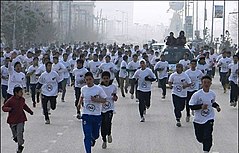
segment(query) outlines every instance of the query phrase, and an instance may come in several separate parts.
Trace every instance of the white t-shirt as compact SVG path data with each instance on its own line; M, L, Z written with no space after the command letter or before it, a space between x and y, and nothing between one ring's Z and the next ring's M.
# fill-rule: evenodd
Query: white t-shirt
M5 79L1 78L1 85L6 85L7 87L8 83L8 79L9 77L8 68L4 65L2 66L1 67L1 74L3 77L7 77L7 79Z
M117 88L115 84L112 84L109 86L100 85L100 86L104 91L107 96L106 101L106 103L103 103L102 108L102 112L104 113L111 110L114 110L115 106L114 108L114 102L112 98L112 94L117 94Z
M190 67L190 60L189 60L182 59L178 62L183 65L183 69L186 70L184 69L189 69Z
M129 71L129 79L132 79L133 76L137 69L138 69L140 68L140 64L138 60L137 62L132 61L128 63L128 69L131 70L135 70L135 71Z
M35 66L35 68L32 64L28 69L28 71L26 72L31 73L34 71L35 71L30 77L30 84L37 84L38 81L38 77L36 77L36 72L38 68L38 66Z
M85 74L89 71L87 69L83 67L84 68L77 69L79 68L75 68L72 73L73 76L75 76L75 87L81 88L82 87L85 85L85 79L84 78Z
M76 65L76 60L72 59L69 60L69 61L71 68L70 72L71 74Z
M169 65L167 61L159 61L159 63L158 61L154 67L154 71L155 70L159 68L163 70L157 71L158 77L160 79L161 79L169 77L168 76L167 70L169 66Z
M101 71L106 71L110 72L110 80L113 80L115 77L114 72L117 70L115 64L114 64L111 62L107 63L102 63L99 67L99 69L103 70Z
M214 66L213 60L212 60L209 58L205 58L205 62L207 63L209 72L211 69L212 71L213 64Z
M42 94L46 96L57 96L58 90L58 83L61 81L59 76L58 73L52 70L49 74L47 71L43 72L39 78L39 80L38 80L41 85L42 83L41 92Z
M126 78L128 75L128 71L127 73L128 66L127 62L123 60L121 63L120 67L119 76L119 77L124 78ZM125 67L127 69L122 69L122 67Z
M19 72L19 73L15 71L13 67L11 66L11 62L9 62L8 69L9 76L8 85L7 93L12 94L10 95L14 95L13 91L14 87L15 87L19 86L23 88L23 87L27 87L26 86L25 74L23 72Z
M214 54L210 55L212 54L209 54L209 58L213 61L213 67L217 66L216 65L216 61L218 57L218 56L215 52Z
M232 81L236 84L238 84L238 63L234 64L235 63L231 63L230 65L229 63L229 69L231 69L231 73L229 77L229 81Z
M209 67L207 63L203 64L198 63L196 69L201 70L201 71L205 77L206 73L207 75L208 67Z
M101 64L101 62L100 61L96 61L96 62L92 60L92 61L89 62L89 66L90 72L92 72L94 79L100 79L99 71L99 67Z
M170 75L168 82L172 82L173 89L172 90L172 94L176 95L180 97L187 97L187 91L186 87L185 89L183 89L183 85L190 84L191 84L191 81L187 74L184 72L183 72L180 74L179 74L176 72L174 72L174 73Z
M139 79L138 80L138 85L137 90L144 91L142 92L147 92L151 91L151 84L153 84L149 81L145 81L145 77L148 76L149 78L153 78L156 79L156 76L155 75L150 68L147 68L143 70L142 69L138 69L133 76L133 78Z
M194 71L190 69L186 70L185 72L189 77L191 79L191 83L190 87L187 88L187 91L193 92L191 91L199 90L201 79L203 75L203 73L199 70L197 69Z
M41 64L36 71L36 74L41 75L44 71L45 73L46 69L45 64Z
M69 61L66 61L66 62L62 60L61 62L65 67L65 68L68 70L64 71L63 75L65 79L66 79L70 77L70 73L69 75L71 69L71 65Z
M222 58L218 61L218 65L221 64L223 64L219 67L221 67L220 72L228 72L229 71L229 67L228 67L231 62L232 62L230 58L226 57L227 58Z
M213 107L212 106L212 105L215 101L216 95L213 91L209 90L209 92L204 92L203 89L200 89L200 90L194 93L191 98L189 102L189 104L190 106L204 104L208 104L208 109L204 110L200 109L199 110L195 110L194 121L195 123L202 124L206 123L209 120L214 119L215 116Z
M103 89L99 86L97 85L91 86L93 87L89 87L86 85L81 88L81 97L83 97L83 102L84 104L82 114L95 115L101 115L102 109L102 103L97 102L93 102L91 99L91 96L98 96L102 98L107 98L107 96Z
M52 70L56 71L60 77L60 83L64 78L64 74L67 70L65 66L60 62L59 62L56 64L53 63L52 66Z

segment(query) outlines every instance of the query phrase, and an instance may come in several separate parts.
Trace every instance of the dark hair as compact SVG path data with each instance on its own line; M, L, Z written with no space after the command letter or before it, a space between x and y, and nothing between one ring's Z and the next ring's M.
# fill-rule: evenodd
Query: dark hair
M21 63L20 62L16 62L14 65L14 69L16 66L16 65L20 64L21 66Z
M38 60L40 59L38 57L34 57L33 60L33 61L37 59Z
M57 56L54 56L53 59L55 59L59 60Z
M123 57L123 60L127 60L128 58L127 54L126 56L125 54Z
M76 63L77 61L77 64L80 63L83 65L84 64L84 60L80 59L77 59Z
M192 63L194 62L197 63L197 59L193 59L189 62Z
M69 54L65 53L62 55L65 56L65 55L68 56L68 55Z
M110 72L106 71L104 71L103 73L102 71L101 78L103 78L104 76L108 76L110 79Z
M111 59L110 55L106 55L105 58L109 57L107 58Z
M14 95L20 91L23 90L20 86L16 86L18 87L14 87L13 91Z
M205 79L210 79L208 80L212 81L212 78L210 76L206 75L202 77L201 80L201 81Z
M51 64L52 66L52 63L53 62L49 61L45 64L46 68L48 64Z
M84 77L86 78L88 76L92 77L93 78L94 78L92 72L87 72Z
M138 57L137 53L136 55L135 53L133 56L134 59L134 57Z

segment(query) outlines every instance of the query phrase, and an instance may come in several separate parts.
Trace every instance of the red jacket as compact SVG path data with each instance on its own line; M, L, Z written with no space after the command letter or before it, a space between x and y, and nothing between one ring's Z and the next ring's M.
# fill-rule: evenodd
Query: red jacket
M12 97L8 99L4 105L2 106L2 110L5 112L9 112L8 118L7 119L7 123L12 124L16 124L21 123L27 121L26 115L24 111L24 110L26 111L32 115L33 113L31 109L25 104L25 99L22 97L12 96Z

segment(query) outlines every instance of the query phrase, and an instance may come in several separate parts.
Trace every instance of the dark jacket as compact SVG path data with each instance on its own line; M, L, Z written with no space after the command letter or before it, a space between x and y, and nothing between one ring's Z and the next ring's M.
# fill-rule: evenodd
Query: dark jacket
M8 99L4 105L2 106L2 110L5 112L9 112L8 118L7 119L7 123L12 124L16 124L21 123L27 121L26 115L24 111L24 110L31 114L33 114L32 110L25 104L25 99L22 97L12 96L12 97Z

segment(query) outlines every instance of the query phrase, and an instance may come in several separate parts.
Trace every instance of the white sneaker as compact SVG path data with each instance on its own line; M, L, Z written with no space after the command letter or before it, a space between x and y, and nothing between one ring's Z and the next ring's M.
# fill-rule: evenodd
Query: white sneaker
M132 93L131 95L131 99L134 99L134 95Z
M46 120L45 123L46 124L50 124L50 120Z
M177 121L176 125L177 127L181 127L181 122L179 121Z
M107 142L103 142L102 147L102 149L106 149L107 147Z
M142 116L140 122L145 122L145 118L143 117Z
M234 106L234 102L230 102L230 106Z
M108 143L112 143L112 136L110 134L108 137Z
M190 116L187 116L186 118L186 122L189 122L190 120Z

